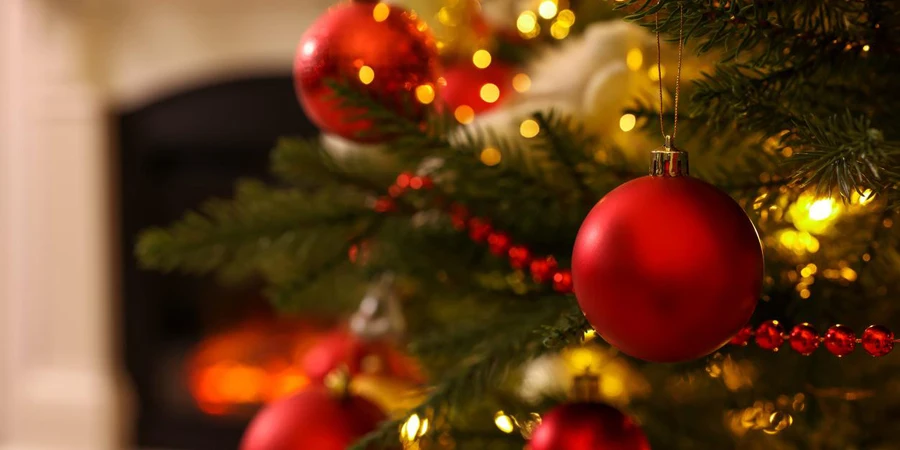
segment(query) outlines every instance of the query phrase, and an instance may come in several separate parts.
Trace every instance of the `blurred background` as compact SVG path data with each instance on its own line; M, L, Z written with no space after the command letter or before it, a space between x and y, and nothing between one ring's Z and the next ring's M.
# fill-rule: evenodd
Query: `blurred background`
M244 409L305 381L282 364L307 343L319 324L274 322L263 300L256 298L256 286L219 287L213 280L161 275L137 270L132 251L136 230L169 222L208 197L229 195L236 177L264 177L268 152L279 135L316 135L296 101L290 74L295 44L304 30L331 3L323 0L3 0L0 4L0 449L96 450L115 449L234 449L252 411ZM279 348L279 354L266 354L266 348Z

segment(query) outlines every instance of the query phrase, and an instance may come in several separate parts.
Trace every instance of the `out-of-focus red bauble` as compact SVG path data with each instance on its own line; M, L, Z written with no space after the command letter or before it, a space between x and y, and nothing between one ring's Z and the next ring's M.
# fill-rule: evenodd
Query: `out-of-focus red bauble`
M542 417L541 423L534 432L528 447L529 450L650 450L649 444L642 430L628 417L612 406L600 403L581 402L561 405Z
M813 353L819 346L820 342L816 331L809 323L804 323L795 326L792 330L789 336L790 345L793 350L805 356Z
M784 327L776 320L769 320L760 324L755 333L755 340L758 346L763 349L777 352L784 341Z
M435 41L422 22L403 9L383 3L369 2L351 2L335 6L317 20L304 34L299 43L294 63L294 81L299 100L310 119L324 131L349 139L366 142L379 141L385 137L372 134L363 139L357 134L370 129L370 121L355 119L362 111L350 108L342 108L325 81L352 82L362 92L389 103L388 106L400 111L405 102L412 98L411 94L420 86L430 86L433 94L438 74L438 55ZM425 112L423 107L411 112L418 118Z
M841 357L852 353L856 345L856 337L854 333L849 327L842 325L836 325L829 328L824 338L824 344L827 350L836 356Z
M322 382L333 370L345 368L352 377L359 374L374 375L402 379L415 383L424 383L424 377L415 361L402 353L386 340L367 341L346 330L339 330L325 336L306 353L303 360L303 370L312 382Z
M748 321L756 305L763 278L763 256L758 234L742 208L726 194L708 183L689 176L647 176L628 182L609 193L593 208L581 226L575 242L572 265L575 292L582 309L594 329L608 342L631 356L654 362L674 362L695 359L711 353L729 341Z
M871 355L877 357L884 356L891 352L894 346L894 333L885 327L880 325L871 325L863 333L861 339L861 343L864 349Z
M753 336L754 331L752 326L746 325L731 339L729 343L735 345L746 346L750 340Z
M351 396L342 397L321 386L313 385L295 394L277 401L267 406L258 413L249 426L242 439L241 450L293 450L297 449L334 450L344 450L361 437L377 428L378 424L386 418L385 414L373 403L361 397Z
M446 85L441 87L440 96L451 112L456 112L460 106L469 106L475 114L487 111L500 104L511 95L515 93L512 82L515 75L515 67L494 61L484 69L477 68L470 60L466 62L449 67L444 71L443 75ZM494 88L488 87L483 93L484 85L491 84L497 88L497 97L490 96Z

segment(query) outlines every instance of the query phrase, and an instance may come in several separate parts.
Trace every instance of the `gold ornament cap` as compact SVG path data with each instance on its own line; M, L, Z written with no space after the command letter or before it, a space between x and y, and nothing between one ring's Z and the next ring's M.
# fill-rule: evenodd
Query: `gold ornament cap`
M664 146L652 151L652 155L650 167L650 175L655 176L672 177L689 176L689 164L688 153L673 146L671 136L666 135Z

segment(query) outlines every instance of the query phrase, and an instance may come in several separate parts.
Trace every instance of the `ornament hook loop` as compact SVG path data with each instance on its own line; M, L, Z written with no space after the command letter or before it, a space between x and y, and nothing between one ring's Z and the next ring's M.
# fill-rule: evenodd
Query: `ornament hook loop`
M650 176L659 176L676 177L689 175L689 164L688 153L680 150L673 146L671 141L671 137L667 135L664 146L652 151L652 156L650 168Z

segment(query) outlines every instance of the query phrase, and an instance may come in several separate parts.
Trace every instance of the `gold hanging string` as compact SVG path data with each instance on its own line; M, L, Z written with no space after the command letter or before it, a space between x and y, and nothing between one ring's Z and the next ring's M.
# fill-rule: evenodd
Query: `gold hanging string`
M683 5L679 4L679 13L680 17L679 26L679 38L677 68L675 84L674 107L674 122L672 134L670 135L666 133L664 124L663 99L663 83L661 53L661 41L659 25L659 11L655 13L656 36L657 50L657 69L658 77L659 103L659 119L661 132L665 140L665 145L668 149L672 147L677 132L681 74L682 70L684 42L683 34L684 28L684 22Z

